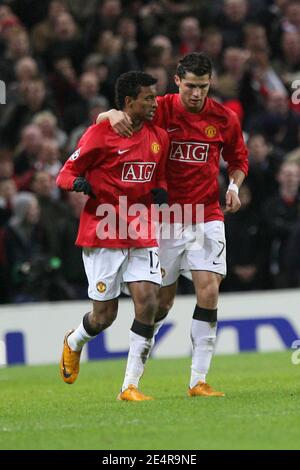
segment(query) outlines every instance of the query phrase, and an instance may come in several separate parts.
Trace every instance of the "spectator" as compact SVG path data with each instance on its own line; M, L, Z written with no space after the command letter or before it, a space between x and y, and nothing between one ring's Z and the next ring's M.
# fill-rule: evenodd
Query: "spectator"
M39 170L43 170L51 176L53 180L56 178L62 166L60 153L58 143L54 139L50 139L44 138L40 149L37 155L37 159L35 163L35 168ZM54 187L54 192L56 195L59 191L55 191L57 188Z
M275 98L281 96L282 102L286 102L287 107L288 105L287 92L283 84L273 68L271 66L267 53L263 50L259 50L253 52L245 64L244 71L240 84L240 92L239 96L244 108L246 118L244 124L244 128L247 130L251 129L255 120L260 118L261 114L265 112L267 106L273 107L273 102Z
M248 18L248 10L249 6L247 0L224 0L222 13L215 19L215 24L219 27L222 32L225 47L238 47L242 44L243 40L243 29L244 25Z
M283 31L290 32L296 32L300 33L300 4L298 0L290 0L286 5L285 12L285 16L283 19L282 23L282 27Z
M270 93L268 97L266 110L253 124L253 128L265 134L273 143L284 151L288 152L299 146L299 134L300 116L289 108L289 100L286 94L279 91L275 91Z
M214 66L214 68L217 73L221 70L222 57L223 43L223 37L221 31L217 28L210 27L212 28L206 28L203 32L202 45L202 50L208 54L211 58Z
M12 81L8 87L7 92L7 103L17 102L21 98L24 93L28 83L35 79L39 76L39 68L36 60L29 56L20 59L15 63L14 72L16 80Z
M97 97L99 92L99 82L98 78L96 74L91 72L86 72L81 75L79 82L78 91L76 99L70 104L66 107L63 118L65 130L69 133L77 126L88 119L88 112L89 102L93 99Z
M22 58L30 55L30 46L28 34L25 29L19 28L13 28L7 38L6 47L3 58L0 61L1 79L5 81L8 85L14 78L14 68L16 61Z
M250 187L244 183L239 194L242 206L238 213L234 215L230 214L226 214L226 230L227 248L228 272L225 284L224 289L238 291L260 289L263 287L263 269L265 266L265 239L262 227L260 214L253 203Z
M54 18L54 30L53 28L54 37L53 41L50 43L43 56L49 70L53 70L54 62L58 59L64 57L69 57L77 73L81 71L81 66L85 53L85 49L79 29L72 16L67 12L63 12Z
M138 49L137 34L137 25L135 21L131 18L129 17L122 17L119 21L117 27L117 32L123 43L125 48L130 51L135 51Z
M118 57L120 53L122 46L121 38L114 33L113 31L108 29L109 30L104 30L100 32L98 36L96 41L95 52L100 55L105 62L110 66L113 64Z
M157 94L158 96L162 96L168 92L169 77L165 68L161 66L157 66L159 67L147 67L145 68L145 72L151 75L155 78L157 79L156 88Z
M2 49L4 45L8 40L9 36L17 29L23 28L22 27L22 26L19 18L14 14L9 6L5 5L0 5L0 43L1 47L0 51L2 52Z
M181 21L179 27L179 52L180 56L184 55L201 50L202 45L201 30L200 25L198 19L192 16L188 16Z
M300 244L300 225L299 220L294 229L291 233L288 240L287 244L286 253L285 264L286 270L287 286L290 288L299 288L300 284L300 252L299 248Z
M258 50L263 50L269 53L269 46L267 37L266 30L262 25L253 23L248 23L244 28L243 33L244 31L244 48L251 52L255 52Z
M102 96L98 96L98 97L91 99L89 103L89 107L88 120L83 122L71 132L69 139L67 148L69 154L72 154L74 151L80 138L88 127L96 122L96 119L99 113L109 110L109 104L107 99Z
M53 92L53 97L55 101L60 117L63 118L65 107L72 103L74 99L76 100L78 96L77 92L78 82L78 77L74 67L70 58L66 56L62 56L54 60L53 65L53 71L50 75L49 81Z
M14 148L19 139L22 128L30 123L35 114L46 109L51 110L55 110L52 102L46 94L46 86L44 82L41 78L36 78L26 83L22 90L22 95L16 103L9 106L2 120L2 125L0 128L0 135L3 143L10 148Z
M99 5L96 11L86 32L86 40L88 49L92 49L96 41L100 31L109 30L114 32L121 17L122 13L122 5L120 0L104 0L103 2L99 2Z
M261 206L267 198L272 196L277 190L277 184L276 177L279 168L283 160L283 153L281 152L269 142L263 134L258 133L254 133L250 135L247 143L249 152L249 172L247 180L247 183L252 193L252 200L257 210L260 210Z
M12 159L8 156L4 155L0 155L0 179L9 179L14 177L14 165Z
M21 136L20 146L15 155L14 160L14 164L15 174L17 178L17 183L20 190L28 189L32 176L34 172L38 154L42 148L43 138L42 133L40 129L37 125L32 124L23 128Z
M112 104L114 103L114 83L111 79L111 70L106 62L103 58L101 54L94 53L87 56L84 62L83 67L84 72L94 73L97 77L99 81L99 89L101 90L101 94Z
M49 0L40 1L38 0L4 0L5 2L10 4L13 8L14 12L26 27L29 30L37 23L43 19L46 16Z
M34 51L38 54L43 54L49 47L55 38L55 29L56 19L59 15L68 11L65 4L62 0L52 0L49 4L48 9L48 13L46 19L36 24L32 30L31 35L31 39Z
M40 223L47 238L49 247L52 253L58 253L60 244L59 237L58 226L61 220L62 220L66 217L68 212L64 203L53 196L57 189L54 178L48 173L44 171L36 171L33 176L30 188L34 193L38 200L41 214Z
M300 216L299 209L299 204L300 170L299 165L293 162L284 162L281 166L277 177L279 186L277 194L267 199L263 207L263 217L266 229L268 253L268 268L271 282L270 287L280 288L289 287L289 279L286 261L286 256L289 239L295 229Z
M12 214L12 203L13 199L17 192L16 184L13 178L4 177L0 177L0 231L4 225L5 226Z
M79 22L82 26L87 25L93 18L97 6L98 0L64 0L64 4L66 5L78 23Z
M43 111L35 115L33 119L33 124L38 125L42 133L42 136L46 139L51 139L56 141L59 148L62 149L65 147L67 139L66 133L58 127L57 118L52 112L48 111Z
M167 36L161 35L155 35L149 43L149 47L147 55L147 66L154 67L158 67L162 66L165 67L168 73L173 70L176 59L176 55L174 58L174 53L171 41Z
M218 90L224 98L229 99L238 98L239 94L239 83L242 77L244 69L244 65L247 59L247 53L244 49L229 47L224 51L223 62L223 73L220 74L217 81L217 88Z
M69 192L67 195L67 201L68 210L66 216L60 220L58 225L59 245L59 250L57 254L62 262L62 273L69 287L69 291L73 299L83 299L87 298L87 281L83 266L81 249L75 245L76 235L78 230L80 215L87 198L83 193Z
M276 64L276 69L280 75L283 82L290 91L292 88L292 82L295 80L300 79L300 32L296 31L292 31L290 32L283 32L281 40L281 51L282 53L281 58Z
M44 269L43 265L49 256L49 246L40 225L40 210L38 202L35 196L29 193L19 193L14 199L13 213L5 233L5 243L7 262L7 268L10 281L10 295L11 301L16 302L35 301L43 299L43 295L41 281L41 272L45 275Z

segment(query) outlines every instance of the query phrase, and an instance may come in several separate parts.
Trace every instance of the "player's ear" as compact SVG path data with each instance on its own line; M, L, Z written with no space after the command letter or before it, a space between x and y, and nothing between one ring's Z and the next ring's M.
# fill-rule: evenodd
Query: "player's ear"
M180 81L181 81L179 76L178 75L174 75L174 80L176 85L179 87L180 83Z
M125 106L130 108L130 106L131 108L134 100L133 97L127 96L125 98Z

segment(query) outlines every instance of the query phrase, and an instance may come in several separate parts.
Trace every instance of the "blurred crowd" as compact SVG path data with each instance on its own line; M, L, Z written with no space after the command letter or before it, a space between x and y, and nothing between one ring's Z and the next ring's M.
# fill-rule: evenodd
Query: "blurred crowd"
M121 73L134 69L149 72L158 79L158 94L177 92L173 79L178 59L188 52L206 51L213 60L214 70L210 95L235 111L239 117L249 150L250 173L240 192L242 207L237 214L226 216L228 275L222 286L223 291L300 287L300 210L299 197L300 175L300 106L296 98L300 101L300 80L300 30L300 0L149 0L0 0L0 79L6 85L6 104L0 104L0 303L86 298L87 283L81 259L81 250L74 246L81 208L85 202L85 196L77 193L61 193L55 185L55 179L63 163L74 150L78 139L99 113L114 106L114 83ZM228 183L226 169L222 165L220 175L220 197L222 203ZM184 278L179 285L179 293L190 293L193 286Z

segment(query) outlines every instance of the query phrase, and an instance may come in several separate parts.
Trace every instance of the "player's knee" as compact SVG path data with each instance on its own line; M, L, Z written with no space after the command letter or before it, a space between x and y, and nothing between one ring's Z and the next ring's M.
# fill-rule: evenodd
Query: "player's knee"
M219 285L217 281L213 279L209 281L199 289L198 295L200 302L206 302L214 300L217 301L219 293Z
M159 303L157 294L152 293L144 296L143 305L144 305L146 310L155 314L158 308Z
M147 316L154 316L157 311L158 307L158 298L157 293L153 292L143 292L135 302L137 310Z

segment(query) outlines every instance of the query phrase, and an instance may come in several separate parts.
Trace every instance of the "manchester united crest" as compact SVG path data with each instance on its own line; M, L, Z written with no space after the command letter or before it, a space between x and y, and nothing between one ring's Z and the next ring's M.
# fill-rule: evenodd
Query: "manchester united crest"
M160 145L156 142L153 142L151 146L151 148L152 152L156 154L158 153L160 149Z
M204 131L207 137L211 138L215 137L217 133L217 129L214 126L210 125L208 126L204 129Z
M98 282L96 286L97 289L99 293L104 293L106 290L106 284L103 282Z

